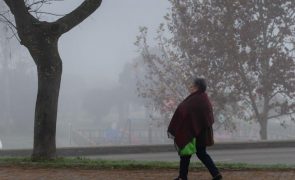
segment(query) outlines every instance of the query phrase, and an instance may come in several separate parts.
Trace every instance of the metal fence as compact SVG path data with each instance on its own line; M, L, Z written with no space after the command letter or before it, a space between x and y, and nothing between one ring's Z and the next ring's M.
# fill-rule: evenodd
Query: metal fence
M166 128L136 128L131 130L126 130L120 129L122 130L112 129L73 129L71 132L71 145L85 146L116 145L129 145L152 144L168 144L172 142L167 137Z

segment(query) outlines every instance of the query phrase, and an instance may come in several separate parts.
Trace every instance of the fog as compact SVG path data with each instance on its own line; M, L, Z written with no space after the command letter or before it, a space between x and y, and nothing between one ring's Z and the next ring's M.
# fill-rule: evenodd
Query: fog
M129 63L139 56L134 45L139 30L139 26L148 26L152 32L155 32L163 18L169 5L168 1L161 1L153 0L149 1L139 0L130 0L126 1L112 0L107 0L102 3L101 7L86 20L59 39L59 49L61 57L63 61L63 73L60 94L57 130L57 146L77 146L71 136L72 131L77 133L76 129L88 129L100 131L104 134L103 129L120 126L118 123L120 118L117 113L118 106L125 106L124 103L137 104L137 95L135 89L135 82L127 78L132 78L132 72L124 76L128 79L119 81L125 68L126 73L131 70L126 69ZM4 64L3 59L8 57L9 72L1 72L1 90L1 107L7 115L1 115L1 127L0 138L4 148L32 148L34 108L36 97L37 85L36 68L33 61L25 47L19 45L15 38L5 39L11 36L10 32L4 32L4 25L0 23L1 29L1 67ZM82 0L73 2L55 2L51 5L46 5L42 10L58 14L64 14L68 13L80 4ZM130 115L130 118L143 120L145 116L141 115L144 110L140 107L135 110L139 112L139 117ZM45 20L52 21L59 17L53 16L45 15L41 17ZM130 88L127 90L123 90L121 86ZM11 120L11 127L8 125ZM139 103L141 107L144 103Z
M59 50L63 63L63 71L59 102L59 107L57 125L57 147L82 146L88 146L142 144L160 144L171 143L166 134L167 126L158 123L150 119L149 114L150 109L146 108L146 100L138 96L136 81L135 62L141 59L134 43L139 32L139 26L147 26L149 30L148 40L152 46L156 44L154 38L160 23L164 22L163 16L167 13L170 7L169 1L149 0L104 0L100 8L88 18L72 30L61 37L59 41ZM0 58L0 113L0 141L0 147L7 149L32 148L33 138L33 130L34 110L37 88L37 77L35 65L27 50L17 42L15 38L8 38L12 33L6 31L4 24L0 24L1 31ZM237 120L236 127L238 131L228 131L222 128L217 131L218 141L227 140L235 141L240 140L258 140L259 134L257 125L253 125ZM66 14L79 5L82 1L76 1L54 2L54 4L45 6L44 10L60 14ZM272 133L269 139L294 139L294 124L291 124L284 134ZM276 132L285 131L278 121L270 125L270 131ZM58 17L44 15L44 20L53 21ZM248 134L252 135L245 138Z

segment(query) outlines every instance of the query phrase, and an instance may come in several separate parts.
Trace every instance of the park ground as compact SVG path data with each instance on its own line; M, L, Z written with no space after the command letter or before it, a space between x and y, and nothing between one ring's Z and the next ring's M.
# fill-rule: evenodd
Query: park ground
M166 169L156 170L158 169L140 170L122 170L124 169L91 170L71 168L62 169L48 168L36 168L14 167L0 167L0 179L3 180L52 180L52 179L59 180L171 180L177 176L177 170ZM222 171L224 179L237 180L261 180L295 180L295 171L290 170L286 171L254 170L224 170ZM199 171L193 170L189 174L189 179L207 180L211 179L209 174L204 170Z

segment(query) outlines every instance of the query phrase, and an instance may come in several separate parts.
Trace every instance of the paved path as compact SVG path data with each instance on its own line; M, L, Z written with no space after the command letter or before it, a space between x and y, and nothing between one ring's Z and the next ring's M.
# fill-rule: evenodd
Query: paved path
M207 151L216 162L228 162L233 163L239 162L253 164L280 164L295 165L295 148L273 148L269 149L258 149L236 150L213 150ZM135 154L115 155L91 156L91 158L95 158L115 160L136 160L159 161L178 161L178 154L169 152L171 153L155 153ZM196 155L193 161L197 161Z

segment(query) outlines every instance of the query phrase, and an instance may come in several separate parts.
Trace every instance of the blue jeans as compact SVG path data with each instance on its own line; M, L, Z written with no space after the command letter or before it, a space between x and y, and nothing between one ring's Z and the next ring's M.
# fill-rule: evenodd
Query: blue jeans
M197 152L196 154L197 156L200 160L207 168L212 176L213 177L217 176L219 174L219 170L218 169L215 165L213 161L209 155L208 155L206 151L206 147L201 147L197 145ZM191 156L181 156L180 158L180 162L179 177L184 180L187 180L188 170Z

